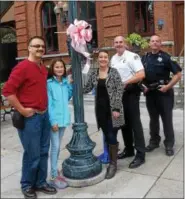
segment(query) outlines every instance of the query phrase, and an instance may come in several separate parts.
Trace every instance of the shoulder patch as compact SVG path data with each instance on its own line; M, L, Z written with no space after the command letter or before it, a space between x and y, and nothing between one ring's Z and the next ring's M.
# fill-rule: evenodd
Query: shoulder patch
M139 57L138 55L134 55L134 59L136 60L140 58Z

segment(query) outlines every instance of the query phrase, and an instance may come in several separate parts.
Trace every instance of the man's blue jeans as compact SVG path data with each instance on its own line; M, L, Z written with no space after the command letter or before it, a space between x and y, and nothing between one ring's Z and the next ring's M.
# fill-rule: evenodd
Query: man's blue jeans
M25 190L30 187L40 187L46 184L47 173L48 163L48 154L50 143L50 125L49 121L48 112L47 112L43 114L35 114L31 117L25 118L25 128L22 130L18 129L19 136L24 150L23 158L22 163L22 171L21 186L22 190Z
M56 132L53 132L51 129L51 149L50 153L51 167L51 178L56 178L58 176L57 167L58 160L60 151L62 136L63 137L65 129L66 128L62 127L58 129L60 130Z

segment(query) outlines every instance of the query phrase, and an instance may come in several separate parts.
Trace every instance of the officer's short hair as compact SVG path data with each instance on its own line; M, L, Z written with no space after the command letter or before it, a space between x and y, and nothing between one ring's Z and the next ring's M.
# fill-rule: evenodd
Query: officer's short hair
M151 36L150 39L151 41L151 38L155 36L159 37L159 38L161 42L161 37L157 34L155 34Z
M114 38L115 41L115 38L120 37L122 37L123 41L126 42L126 39L121 35L119 35Z
M115 37L113 42L114 44L115 38L120 37L122 37L123 41L125 45L123 46L127 49L129 49L129 45L126 39L124 39L126 38L120 35L119 35Z

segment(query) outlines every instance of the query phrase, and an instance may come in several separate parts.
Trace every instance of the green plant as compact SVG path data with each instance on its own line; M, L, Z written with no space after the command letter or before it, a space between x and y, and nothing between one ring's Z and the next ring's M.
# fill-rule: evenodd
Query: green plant
M133 33L129 35L126 37L126 40L129 44L134 45L135 44L137 46L141 47L141 49L143 49L147 48L149 44L148 44L147 40L141 37L142 36L136 33Z
M0 89L2 89L4 85L4 83L0 83Z
M0 83L0 92L2 95L2 89L4 85L4 83Z

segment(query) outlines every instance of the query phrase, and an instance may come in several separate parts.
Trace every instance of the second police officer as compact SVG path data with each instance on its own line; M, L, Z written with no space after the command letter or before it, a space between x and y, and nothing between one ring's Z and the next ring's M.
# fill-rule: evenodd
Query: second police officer
M154 149L159 147L160 142L161 138L159 133L160 129L159 116L161 116L165 138L164 143L166 155L170 156L175 154L173 149L175 140L174 135L173 123L172 114L174 102L174 94L173 87L181 78L181 68L172 58L169 54L161 50L161 38L157 35L153 35L150 40L149 44L151 51L141 58L145 69L145 80L144 80L146 100L146 104L150 118L150 137L149 144L146 148L148 152L153 151ZM172 79L170 76L171 71L173 74Z

